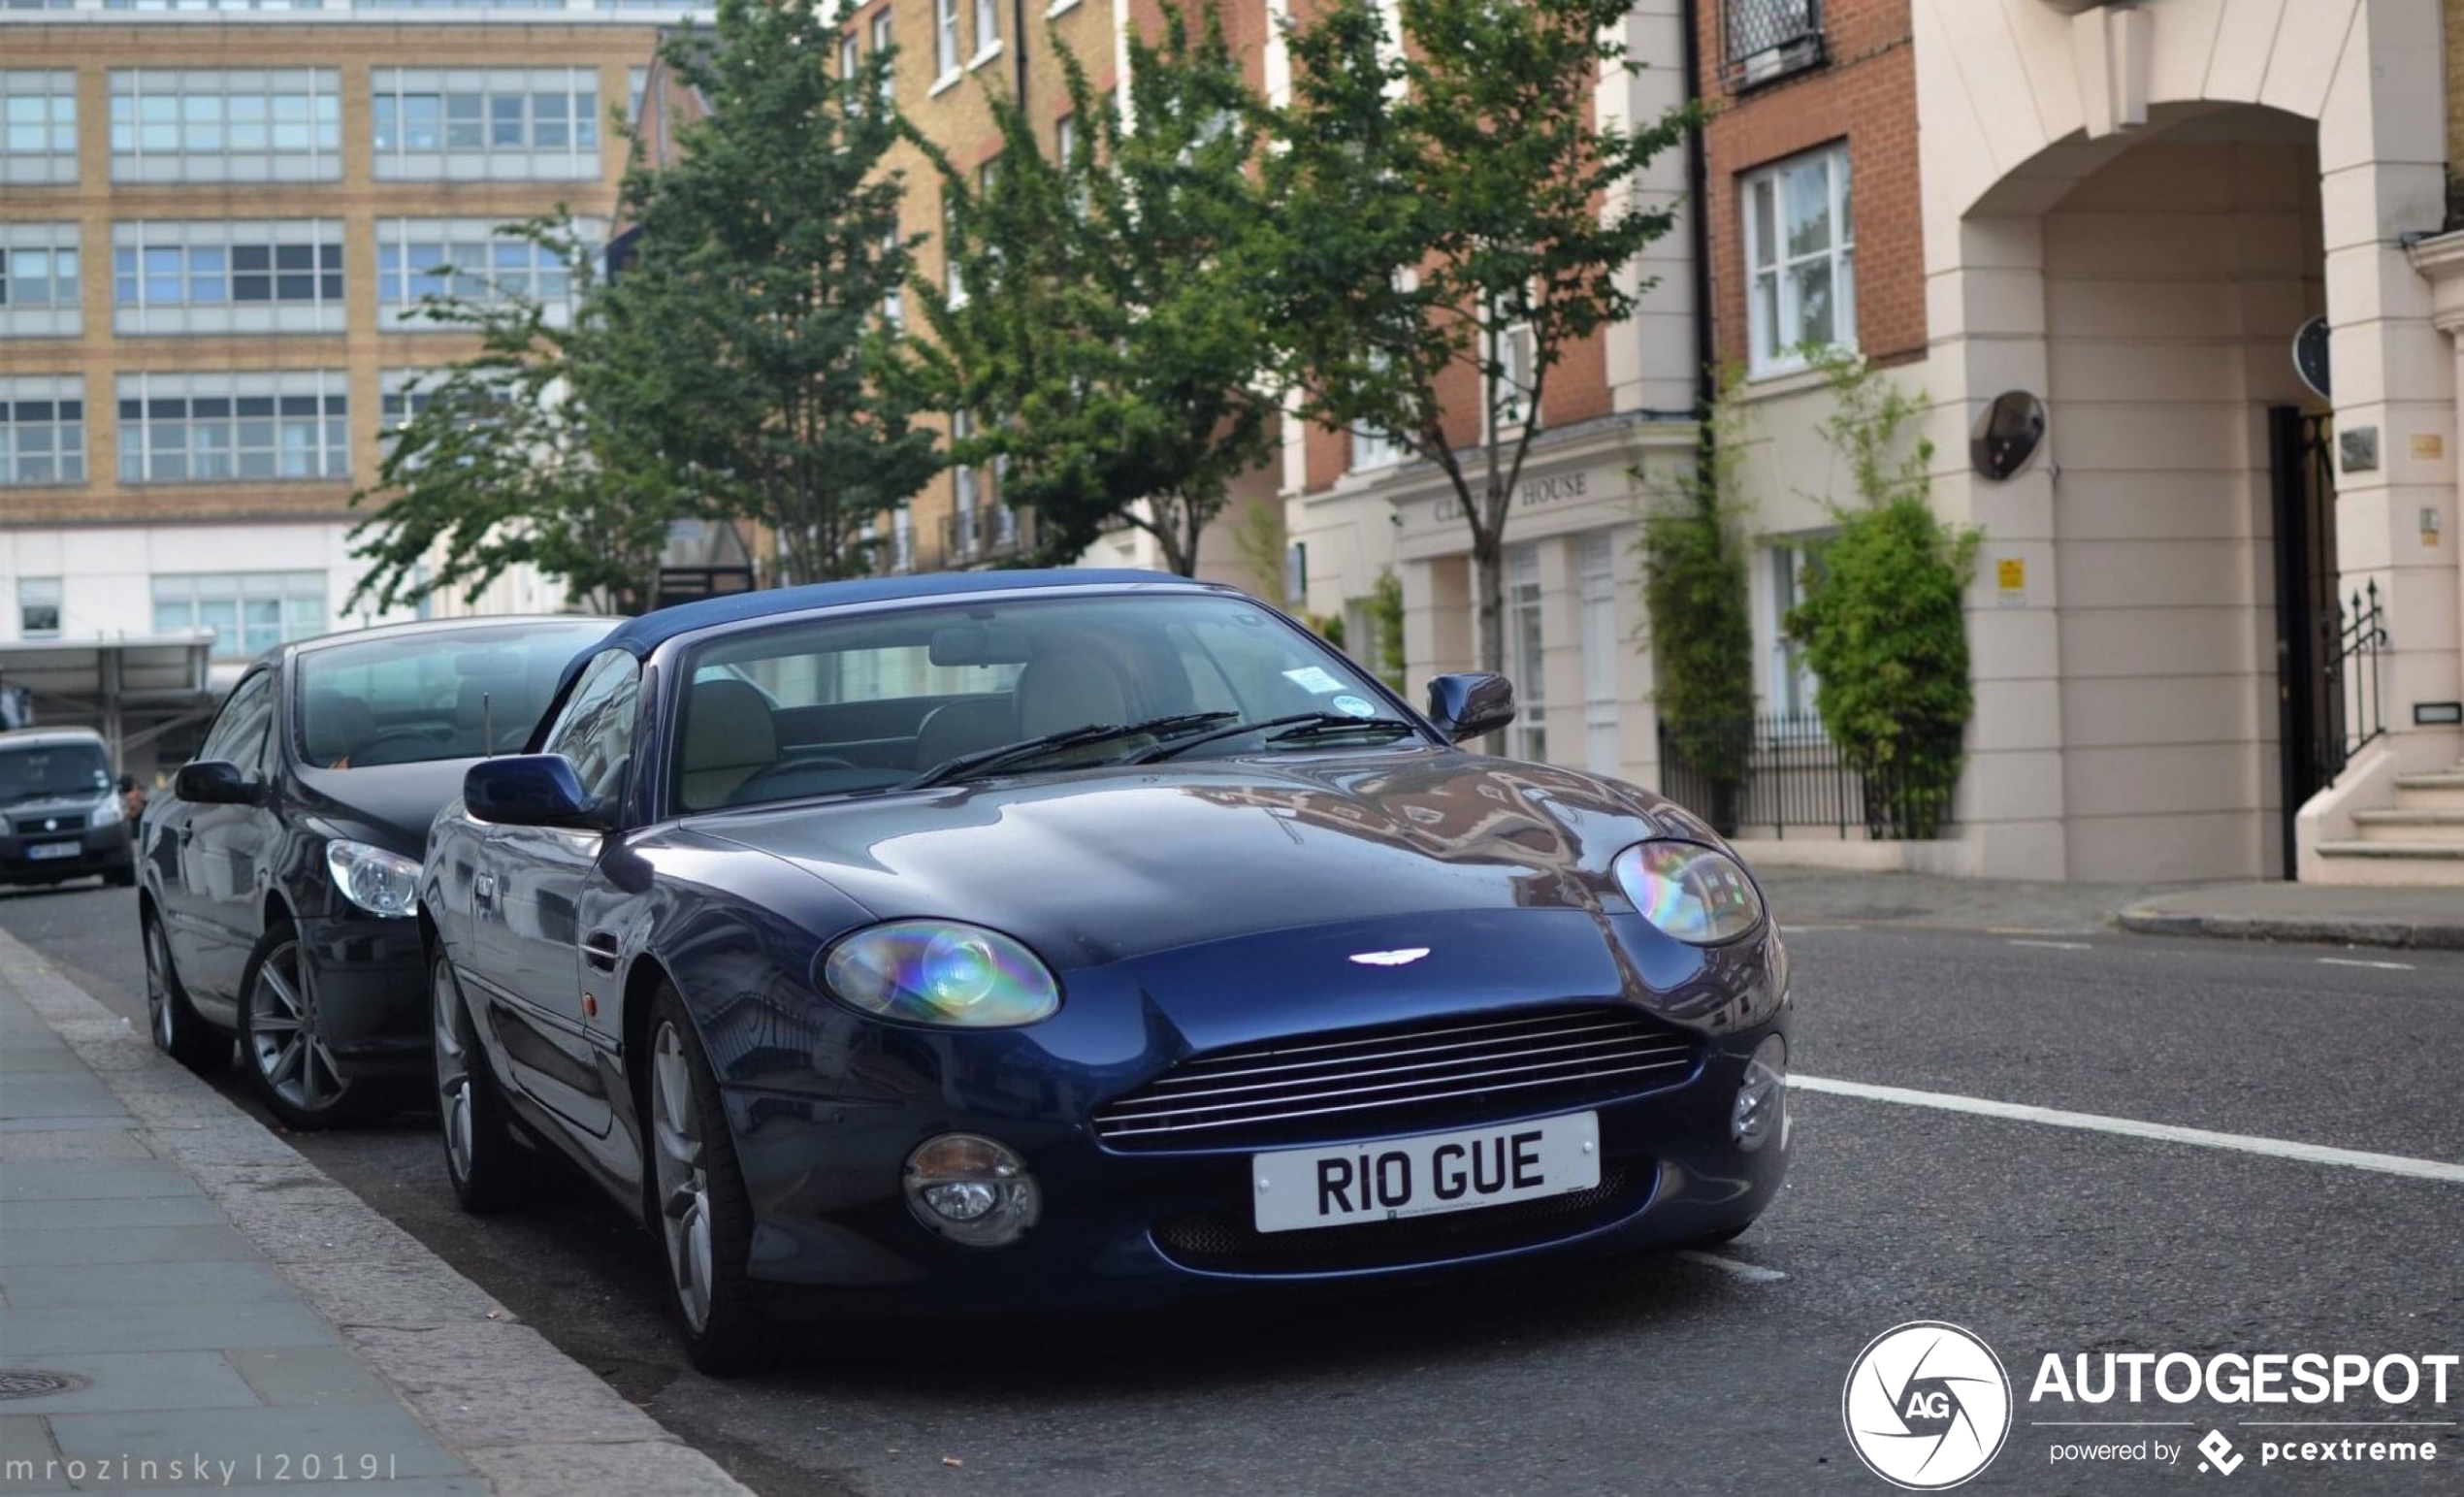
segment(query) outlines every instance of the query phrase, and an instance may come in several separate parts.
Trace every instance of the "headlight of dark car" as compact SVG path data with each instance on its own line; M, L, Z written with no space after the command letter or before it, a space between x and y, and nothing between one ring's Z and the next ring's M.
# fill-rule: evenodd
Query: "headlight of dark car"
M1610 866L1619 886L1644 918L1663 933L1693 945L1715 945L1746 935L1761 926L1765 916L1763 901L1742 866L1722 852L1691 842L1651 841L1638 844L1618 855Z
M364 842L338 838L326 843L326 861L336 888L352 904L370 913L388 918L408 916L415 910L420 862Z
M883 1018L951 1027L1006 1027L1035 1023L1054 1013L1061 1002L1057 983L1044 963L1021 943L999 932L957 922L910 919L867 927L839 940L823 960L822 981L827 992L849 1006Z

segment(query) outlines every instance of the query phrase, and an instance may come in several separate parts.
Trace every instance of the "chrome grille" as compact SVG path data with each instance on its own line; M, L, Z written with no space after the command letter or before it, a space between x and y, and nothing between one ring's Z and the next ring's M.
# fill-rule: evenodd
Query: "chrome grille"
M1455 1019L1349 1034L1316 1036L1200 1055L1101 1109L1092 1122L1099 1140L1118 1148L1244 1147L1475 1123L1506 1112L1597 1101L1673 1084L1692 1072L1699 1049L1692 1038L1628 1010L1591 1009L1483 1020Z

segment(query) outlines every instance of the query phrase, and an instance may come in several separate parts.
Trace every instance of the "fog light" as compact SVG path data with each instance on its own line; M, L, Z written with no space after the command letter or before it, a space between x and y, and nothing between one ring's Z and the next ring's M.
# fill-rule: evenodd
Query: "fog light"
M1041 1193L1022 1158L999 1142L974 1135L949 1133L925 1142L912 1154L904 1169L904 1188L913 1213L924 1224L948 1239L971 1246L997 1247L1014 1242L1038 1220Z
M1733 1109L1732 1131L1738 1148L1749 1153L1759 1149L1784 1125L1786 1095L1786 1044L1780 1035L1767 1035L1750 1058Z

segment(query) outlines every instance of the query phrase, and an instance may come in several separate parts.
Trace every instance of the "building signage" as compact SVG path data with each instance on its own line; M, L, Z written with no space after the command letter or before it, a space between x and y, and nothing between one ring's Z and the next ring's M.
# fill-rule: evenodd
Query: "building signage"
M1999 604L2003 606L2020 606L2025 604L2026 594L2026 568L2025 559L2018 557L2005 557L1996 559L1995 570Z
M1524 479L1518 487L1513 505L1518 510L1534 509L1589 498L1588 471ZM1434 518L1442 524L1462 519L1463 510L1458 497L1449 496L1437 501Z

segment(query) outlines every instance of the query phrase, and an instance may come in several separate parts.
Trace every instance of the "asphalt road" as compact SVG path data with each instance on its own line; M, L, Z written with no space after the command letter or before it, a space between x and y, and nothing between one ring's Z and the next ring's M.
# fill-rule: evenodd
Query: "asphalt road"
M674 1347L651 1243L580 1188L517 1218L473 1221L449 1205L430 1118L292 1142L665 1423L763 1493L1367 1494L1888 1491L1852 1454L1840 1416L1842 1378L1868 1340L1909 1319L1948 1319L1982 1335L2009 1368L2019 1404L2008 1444L1974 1490L2107 1492L2208 1481L2193 1449L2175 1465L2055 1463L2058 1442L2190 1445L2221 1429L2240 1459L2228 1490L2451 1492L2464 1484L2464 1425L2447 1421L2402 1432L2442 1443L2432 1465L2260 1466L2260 1440L2390 1433L2258 1429L2240 1420L2464 1419L2464 1370L2442 1407L2071 1406L2027 1400L2046 1353L2283 1351L2386 1355L2464 1352L2464 1182L1800 1090L1790 1192L1758 1227L1714 1258L1656 1256L1612 1265L1099 1324L975 1323L816 1334L810 1356L789 1373L724 1384L691 1372ZM2464 959L2137 938L1824 926L1792 936L1800 1019L1795 1068L1805 1075L2464 1165ZM142 971L131 895L100 890L0 896L0 923L142 1025ZM2171 1420L2165 1428L2079 1429L2051 1420Z

